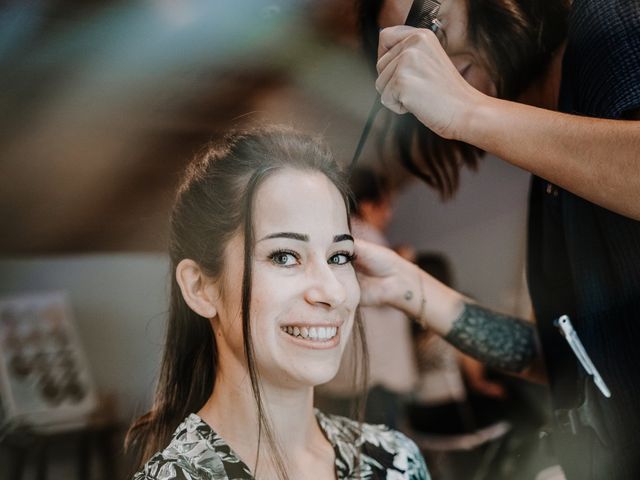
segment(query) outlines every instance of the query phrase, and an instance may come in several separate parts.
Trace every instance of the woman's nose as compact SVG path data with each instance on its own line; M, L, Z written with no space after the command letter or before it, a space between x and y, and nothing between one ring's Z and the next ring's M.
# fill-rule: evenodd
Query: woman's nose
M331 266L324 261L321 261L309 266L308 272L309 284L305 291L305 297L308 302L312 304L322 304L334 308L342 304L346 299L346 290L344 285L337 277Z

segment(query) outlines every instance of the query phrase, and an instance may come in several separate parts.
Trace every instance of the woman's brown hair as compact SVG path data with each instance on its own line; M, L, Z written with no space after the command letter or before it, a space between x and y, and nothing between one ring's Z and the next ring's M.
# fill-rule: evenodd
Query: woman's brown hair
M264 179L284 168L323 173L336 187L343 197L349 215L348 189L346 179L326 146L315 138L289 129L273 128L233 133L227 136L220 146L210 148L190 166L178 191L171 217L169 251L172 276L169 315L163 357L152 409L133 423L127 435L126 448L137 451L140 465L167 445L173 432L189 413L198 411L210 397L215 386L218 361L215 337L209 320L196 314L185 303L173 273L178 263L186 258L196 261L211 278L219 278L224 270L224 249L233 235L239 232L244 233L244 269L242 283L242 311L243 343L253 392L260 421L258 439L263 432L276 457L274 462L281 477L286 478L286 469L264 410L256 368L251 333L250 312L253 244L253 206L257 189ZM360 317L356 314L353 340L365 351L363 329ZM366 382L366 354L362 354L363 362L361 384Z
M526 89L548 66L554 53L566 38L569 0L466 0L468 7L468 33L470 41L484 54L489 71L493 72L499 98L514 99ZM483 152L472 145L457 141L443 139L427 128L411 114L395 116L390 134L394 146L401 162L409 171L437 190L443 199L451 198L458 188L460 171L463 165L475 170ZM385 0L358 0L358 15L363 49L375 72L379 33L378 18Z

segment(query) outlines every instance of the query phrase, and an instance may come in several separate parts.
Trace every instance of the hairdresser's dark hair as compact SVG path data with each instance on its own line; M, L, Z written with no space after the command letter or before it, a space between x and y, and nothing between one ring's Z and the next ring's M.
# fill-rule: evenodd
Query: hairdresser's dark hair
M252 388L260 421L258 443L262 432L275 453L275 465L281 477L286 478L286 470L262 403L251 336L250 310L252 274L253 238L253 206L257 189L267 177L285 168L322 173L334 184L343 197L348 216L348 189L345 178L325 144L310 136L285 128L269 128L228 134L220 146L212 146L189 167L177 194L171 217L170 239L171 287L170 305L164 352L154 402L151 410L133 423L127 435L126 448L137 451L141 465L157 451L165 447L174 431L185 416L200 409L209 398L215 385L218 361L215 337L209 321L192 311L184 301L174 274L177 264L183 259L193 259L212 278L219 278L224 272L224 250L232 236L240 232L244 234L244 269L242 283L242 312L243 340ZM360 317L356 314L354 340L365 352L363 329ZM366 353L363 361L361 384L366 381Z
M569 0L466 0L468 7L468 33L470 41L484 54L489 71L493 72L499 98L514 99L526 89L548 66L554 52L563 42L566 37ZM475 170L483 152L474 146L461 142L441 138L427 128L412 115L408 114L394 118L393 138L400 160L407 169L438 191L443 200L452 197L459 185L459 172L463 165ZM358 15L363 48L374 72L377 55L379 30L378 19L384 0L358 0Z

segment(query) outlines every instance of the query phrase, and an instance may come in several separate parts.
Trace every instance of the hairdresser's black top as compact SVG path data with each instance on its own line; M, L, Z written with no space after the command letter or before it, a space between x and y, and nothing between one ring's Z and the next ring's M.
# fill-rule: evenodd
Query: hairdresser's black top
M638 444L640 392L640 251L640 223L595 205L534 176L531 189L530 210L528 276L530 289L549 376L554 408L574 408L582 402L587 388L595 400L594 413L609 432L611 451L619 452L621 462L633 462L632 470L638 469L638 451L626 456L624 450ZM573 114L616 119L640 108L640 0L574 0L563 67L559 110ZM584 373L564 340L553 325L553 320L564 314L568 314L591 359L612 392L612 398L607 399L596 390L591 381L584 383ZM640 476L612 475L606 478L636 478Z
M322 430L334 449L336 458L335 463L336 479L349 479L428 480L429 476L423 459L416 445L404 435L381 425L360 424L343 417L327 415L316 410L316 418ZM132 479L136 480L248 480L254 478L248 466L242 461L216 432L197 415L191 413L175 432L171 442L167 448L153 456ZM357 460L360 447L360 461L358 466Z

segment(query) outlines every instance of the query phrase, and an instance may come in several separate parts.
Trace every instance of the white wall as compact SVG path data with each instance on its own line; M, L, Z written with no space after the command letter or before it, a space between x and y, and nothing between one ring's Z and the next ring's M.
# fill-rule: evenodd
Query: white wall
M152 396L155 377L159 363L167 304L168 258L162 255L134 254L101 254L91 255L0 260L0 295L22 292L61 290L68 291L77 327L85 349L96 384L102 392L116 395L118 412L121 420L128 423L133 415L148 407Z
M488 155L481 163L478 172L464 171L461 180L461 188L453 200L442 203L434 192L417 181L397 197L395 215L388 232L392 244L406 243L413 246L418 250L431 250L445 253L451 261L458 289L472 296L485 305L511 314L526 314L526 292L523 275L526 240L526 221L529 174L494 157Z

